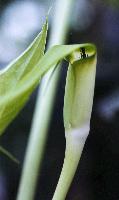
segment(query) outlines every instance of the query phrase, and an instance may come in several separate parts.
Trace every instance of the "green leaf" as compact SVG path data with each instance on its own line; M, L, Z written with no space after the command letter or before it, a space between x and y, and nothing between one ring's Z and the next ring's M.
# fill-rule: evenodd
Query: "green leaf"
M12 62L4 69L0 71L0 134L2 134L2 133L6 127L14 118L21 109L27 100L28 99L28 95L26 95L22 100L22 95L21 98L16 100L19 102L15 102L15 98L12 103L10 100L10 96L14 94L17 89L20 82L28 73L30 73L37 64L40 58L44 55L45 43L46 43L47 27L48 26L47 21L46 22L43 27L41 32L35 39L27 49L16 59Z
M29 73L38 62L40 58L44 55L45 43L46 43L47 27L47 20L42 29L42 30L28 48L16 59L12 62L4 69L0 71L0 96L5 95L10 90L16 87L16 85L25 75Z

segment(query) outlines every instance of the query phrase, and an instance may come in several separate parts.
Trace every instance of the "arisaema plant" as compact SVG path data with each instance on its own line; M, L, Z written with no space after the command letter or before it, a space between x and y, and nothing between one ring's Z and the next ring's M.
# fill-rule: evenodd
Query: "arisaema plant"
M66 45L56 45L51 48L44 54L47 32L47 20L43 27L41 32L35 39L32 43L20 56L11 63L4 69L0 71L0 135L2 135L7 127L12 121L20 111L26 103L30 96L34 90L38 85L46 73L50 68L54 69L58 67L58 63L65 59L69 63L67 75L66 79L66 83L64 101L64 121L66 144L66 149L64 162L60 178L54 194L53 200L61 200L65 199L66 195L71 183L77 167L85 141L88 135L90 127L90 121L93 99L95 81L96 61L96 49L94 45L89 43L84 44ZM17 200L32 200L32 197L28 197L28 191L19 192ZM34 157L38 157L40 152L35 152L35 145L34 147ZM27 186L29 191L32 190L32 184ZM49 85L49 81L53 80L51 75L51 79L47 81L47 88ZM29 176L33 176L32 179L34 185L34 178L33 174L29 174ZM22 188L24 188L24 183ZM24 178L28 179L29 177ZM39 123L43 123L42 121Z

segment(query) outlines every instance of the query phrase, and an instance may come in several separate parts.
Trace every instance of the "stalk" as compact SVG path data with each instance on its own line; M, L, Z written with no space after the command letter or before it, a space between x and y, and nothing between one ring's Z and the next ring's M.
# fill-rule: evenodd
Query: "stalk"
M58 183L52 200L63 200L65 199L71 184L73 179L79 162L82 152L87 136L89 132L89 126L87 125L85 125L85 127L75 130L77 129L71 129L67 131L65 131L66 143L65 157L62 169Z
M34 115L31 128L30 135L26 152L23 168L21 177L20 184L18 191L17 200L32 200L34 199L35 191L37 183L37 178L41 167L45 144L46 142L48 129L50 121L56 90L60 72L60 68L58 67L54 73L53 72L52 78L48 84L48 86L46 90L46 85L52 72L52 70L50 70L43 80L42 84L38 93ZM68 29L70 16L70 13L73 3L74 0L57 0L56 5L54 17L52 24L51 36L49 41L49 45L50 47L56 44L60 44L64 43Z

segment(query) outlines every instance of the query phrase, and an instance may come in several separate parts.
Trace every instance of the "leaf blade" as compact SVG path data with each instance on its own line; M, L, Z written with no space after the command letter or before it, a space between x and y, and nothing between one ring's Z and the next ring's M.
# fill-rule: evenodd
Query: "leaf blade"
M9 90L13 89L16 85L20 79L21 79L28 73L32 70L33 66L35 66L44 54L46 39L47 34L47 30L48 24L46 19L45 25L44 23L42 30L37 36L28 48L17 58L12 62L4 69L0 71L0 96Z

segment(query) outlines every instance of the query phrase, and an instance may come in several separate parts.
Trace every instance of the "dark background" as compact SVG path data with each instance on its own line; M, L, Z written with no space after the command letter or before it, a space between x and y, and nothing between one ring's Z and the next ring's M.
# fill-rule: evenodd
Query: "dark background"
M90 133L85 145L79 166L73 182L67 197L67 200L101 200L119 200L119 5L118 1L100 0L77 0L74 6L70 22L70 29L68 35L68 39L67 43L77 43L92 42L96 44L98 51L98 58L96 82L94 101L91 122L91 128ZM4 67L9 62L23 51L30 42L34 38L41 28L43 22L48 9L51 5L54 6L54 1L28 0L21 1L19 0L5 0L0 2L0 68ZM10 126L6 129L6 133L0 138L0 144L16 156L20 161L20 165L17 165L2 154L0 154L0 200L14 200L15 198L20 176L26 146L37 92L36 90L23 110ZM63 102L66 72L67 68L66 63L63 63L64 67L62 68L61 75L52 117L43 163L36 194L36 199L49 200L51 199L57 183L63 162L65 147L65 143L63 123L62 113L63 109ZM49 30L51 26L52 17L52 11L51 13L49 23Z

